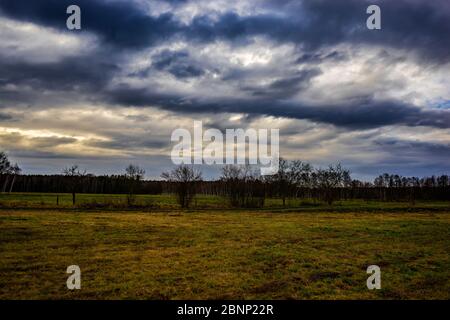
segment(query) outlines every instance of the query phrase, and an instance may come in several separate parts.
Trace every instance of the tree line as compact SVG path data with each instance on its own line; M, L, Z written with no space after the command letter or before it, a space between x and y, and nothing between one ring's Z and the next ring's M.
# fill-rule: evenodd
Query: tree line
M219 179L212 181L205 181L202 176L202 172L190 165L181 165L161 174L161 180L155 181L144 180L145 171L137 165L130 164L122 174L96 176L81 170L76 164L66 168L59 175L22 175L19 165L10 163L6 154L0 152L0 185L2 192L27 192L72 193L72 204L76 204L76 193L113 194L126 194L128 205L134 205L136 194L155 194L170 193L175 194L181 207L189 207L196 194L214 195L225 197L231 207L263 207L267 198L280 198L284 207L288 199L318 199L330 205L337 200L354 199L389 201L409 201L413 203L417 200L450 200L450 179L448 175L425 177L405 177L395 174L383 174L375 178L373 182L366 182L352 179L350 171L339 164L331 165L325 168L316 168L310 164L302 161L288 161L280 158L278 172L270 176L261 176L258 170L248 165L227 165L223 167Z

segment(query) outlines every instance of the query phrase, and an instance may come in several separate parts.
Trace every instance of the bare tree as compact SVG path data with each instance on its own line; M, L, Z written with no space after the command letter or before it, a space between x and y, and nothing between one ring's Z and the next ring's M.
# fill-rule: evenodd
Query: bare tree
M312 186L312 173L314 169L312 165L308 163L300 161L301 160L297 160L292 162L291 167L291 174L293 175L293 179L298 187L309 188L313 187Z
M261 180L256 170L254 170L248 165L225 165L222 169L221 181L224 185L225 189L225 194L233 207L261 207L264 205L265 197L265 191L264 184Z
M145 174L145 170L136 165L131 164L125 169L126 173L125 176L128 180L129 190L129 192L127 196L127 201L129 206L133 204L135 200L135 195L134 197L135 190L137 187L139 183L143 178Z
M282 198L283 204L284 207L286 203L286 198L290 196L292 188L294 184L295 178L295 174L292 170L291 163L283 158L279 158L279 165L278 172L272 177L275 184L277 188L278 195Z
M176 189L177 198L178 202L182 208L188 208L192 201L196 193L197 182L202 181L202 173L194 168L193 166L189 166L182 164L177 167L171 171L162 173L161 177L166 180L170 182L175 183Z
M300 190L308 189L312 187L312 173L314 169L310 164L303 162L299 160L295 161L288 161L284 159L280 158L279 164L279 168L278 173L270 177L269 181L275 184L278 194L282 199L284 207L286 203L286 198L293 197L298 197Z
M70 167L68 167L63 170L63 174L69 179L70 187L72 191L72 202L74 206L76 202L76 193L80 187L84 178L86 175L86 171L80 171L78 165L73 165Z
M317 187L321 189L323 193L322 195L325 201L330 205L332 204L336 197L336 188L345 187L345 185L351 181L350 174L348 170L343 169L341 164L334 165L336 166L331 165L326 169L318 169L314 174L315 182Z
M293 175L290 174L290 163L284 159L280 157L279 164L279 169L276 175L275 174L275 179L277 186L278 192L281 197L283 202L283 206L285 206L286 199L289 195L289 192L291 188Z
M291 182L294 186L293 185L294 191L294 197L299 197L300 196L304 198L307 197L311 197L311 189L313 186L313 178L312 176L314 169L312 165L308 163L300 161L301 160L297 160L290 163L290 171L289 173L291 177Z
M13 166L12 166L10 171L13 177L13 178L10 185L9 192L10 193L11 193L16 179L17 174L18 175L20 175L21 171L22 171L20 167L19 167L17 163Z
M230 202L231 206L236 207L242 206L245 196L245 188L247 181L248 170L245 170L245 166L233 165L225 165L222 169L222 174L220 179L224 184L224 191Z

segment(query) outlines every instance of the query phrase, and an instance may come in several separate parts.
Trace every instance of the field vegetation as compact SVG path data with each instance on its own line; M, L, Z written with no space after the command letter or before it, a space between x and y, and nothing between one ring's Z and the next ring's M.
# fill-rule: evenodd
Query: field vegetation
M196 205L187 210L180 210L174 197L169 195L155 196L137 196L137 202L159 204L154 209L83 209L83 203L114 201L126 203L127 195L80 195L80 207L72 206L70 194L60 195L60 209L54 206L54 195L30 194L1 195L0 224L0 298L5 299L321 299L450 299L450 293L450 213L449 203L416 203L413 208L407 203L368 203L360 201L342 201L329 206L325 203L303 202L286 208L280 199L268 199L265 209L213 209L224 201L220 198L200 196ZM82 290L71 291L66 288L66 267L74 264L79 265L82 273ZM382 272L382 289L370 291L366 286L366 267L373 264L380 265ZM5 205L11 200L15 205Z

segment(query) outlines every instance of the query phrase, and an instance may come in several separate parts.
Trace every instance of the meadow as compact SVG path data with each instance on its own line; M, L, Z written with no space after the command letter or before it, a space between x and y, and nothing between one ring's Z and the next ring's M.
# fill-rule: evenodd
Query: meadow
M137 196L137 203L146 204L147 210L138 207L124 211L115 207L100 209L83 208L83 204L117 201L125 201L125 195L79 195L80 206L71 207L71 195L60 195L58 207L54 204L55 195L43 194L13 194L0 196L0 299L450 299L450 205L446 203L382 203L355 201L341 201L329 206L312 200L291 202L289 207L282 207L278 199L269 199L265 208L256 210L219 208L223 200L214 197L200 196L190 210L179 210L172 196ZM366 267L374 264L380 266L382 274L382 290L368 290L366 286ZM66 287L66 267L74 264L80 266L82 275L81 290L70 291Z

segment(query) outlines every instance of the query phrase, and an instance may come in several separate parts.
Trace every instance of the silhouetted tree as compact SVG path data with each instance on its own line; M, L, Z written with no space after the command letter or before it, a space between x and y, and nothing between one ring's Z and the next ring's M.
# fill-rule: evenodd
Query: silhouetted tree
M287 205L286 204L286 198L295 196L296 198L298 195L298 191L304 188L312 188L312 176L313 168L310 164L300 161L288 161L284 159L280 158L279 163L279 169L276 174L269 178L276 186L278 195L282 198L283 206Z
M86 171L81 172L79 169L78 165L73 165L70 167L68 167L63 170L63 174L69 179L70 187L72 195L72 200L74 206L76 202L76 194L81 186L83 180L86 175Z
M182 164L177 167L171 171L165 172L161 175L162 178L170 182L175 183L177 198L178 202L182 208L188 208L192 201L196 193L196 184L202 180L202 173L191 166L189 166Z
M222 173L220 179L224 188L224 192L232 207L261 207L264 205L265 197L265 190L264 185L256 171L252 169L249 165L225 165L222 169Z
M295 197L311 197L310 191L313 187L313 173L314 169L312 165L308 163L297 160L290 163L290 175L292 176L292 180L295 186Z
M450 181L449 176L445 175L441 175L441 176L437 178L437 183L439 187L446 187L450 185Z
M314 179L317 186L323 192L322 197L330 206L336 198L336 188L345 187L351 180L349 171L344 169L340 164L334 165L336 166L331 165L326 169L318 169L314 174Z
M134 197L135 190L140 182L143 178L145 174L145 170L136 165L131 164L125 169L126 173L125 175L128 180L129 184L129 190L127 198L128 205L132 205L133 204L135 200L135 195Z
M22 171L18 165L17 166L17 162L15 165L11 167L10 172L11 176L12 174L12 179L9 190L9 193L11 193L15 182L16 180L16 176L21 174L21 170Z

